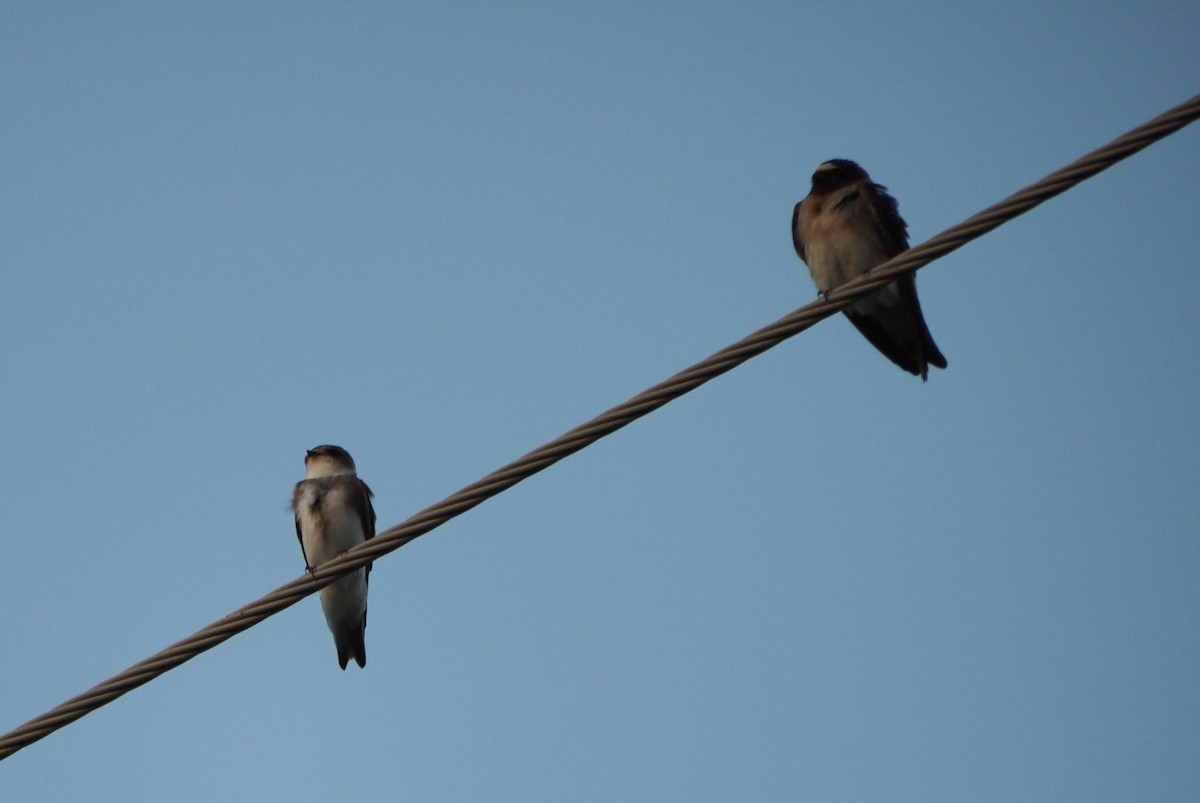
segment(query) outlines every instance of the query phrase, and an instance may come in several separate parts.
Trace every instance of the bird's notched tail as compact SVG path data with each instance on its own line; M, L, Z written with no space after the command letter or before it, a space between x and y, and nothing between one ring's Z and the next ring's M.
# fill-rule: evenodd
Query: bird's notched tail
M365 668L366 663L365 634L366 618L364 609L362 619L356 626L343 628L339 631L333 631L340 669L345 670L352 657L360 668Z
M339 446L323 445L308 451L305 458L306 478L295 486L292 503L296 530L307 570L319 566L374 537L376 520L370 488L357 477L354 460ZM366 665L365 635L368 582L371 568L369 564L336 579L320 591L321 603L328 627L333 635L340 667L344 670L352 657L360 668Z
M798 255L807 265L820 294L826 294L908 249L907 226L899 214L897 202L854 161L835 158L820 165L812 177L811 193L794 208L792 223L793 242ZM926 380L929 366L946 369L948 363L934 342L923 317L913 276L910 272L843 310L860 333L886 357L904 370Z

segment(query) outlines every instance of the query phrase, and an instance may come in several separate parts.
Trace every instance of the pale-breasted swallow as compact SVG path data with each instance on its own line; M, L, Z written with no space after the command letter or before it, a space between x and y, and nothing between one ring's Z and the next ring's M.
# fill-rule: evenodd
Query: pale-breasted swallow
M357 477L355 463L347 451L338 446L322 445L308 451L305 458L306 478L295 486L292 503L297 535L308 572L351 548L374 537L376 518L371 501L372 493L366 484ZM365 667L366 657L364 636L366 623L368 582L371 565L344 575L322 589L320 595L324 615L335 642L340 666L344 670L352 656L360 667Z
M854 161L835 158L820 165L812 177L812 191L795 207L792 224L793 242L798 255L806 263L821 296L908 249L907 225L898 212L897 202ZM927 380L928 366L947 368L947 362L932 339L922 313L913 276L910 272L843 310L852 323L881 353L904 370Z

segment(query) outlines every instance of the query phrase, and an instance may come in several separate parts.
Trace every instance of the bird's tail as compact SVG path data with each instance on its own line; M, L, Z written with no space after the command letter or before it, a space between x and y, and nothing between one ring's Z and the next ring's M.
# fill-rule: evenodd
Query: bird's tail
M360 668L365 668L366 661L365 638L365 615L362 622L356 627L344 629L336 635L335 644L341 669L345 670L352 657Z

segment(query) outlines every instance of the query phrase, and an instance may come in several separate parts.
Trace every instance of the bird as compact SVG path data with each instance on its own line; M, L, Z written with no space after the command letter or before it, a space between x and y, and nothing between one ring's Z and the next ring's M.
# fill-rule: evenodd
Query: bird
M307 572L375 536L376 517L371 501L373 494L365 482L358 478L354 461L344 448L332 445L321 445L307 451L305 456L306 478L295 485L292 501L296 532ZM361 669L366 665L365 636L368 582L371 565L363 567L343 575L320 591L320 598L327 624L333 636L340 668L344 671L352 657Z
M793 244L799 257L808 267L821 297L908 249L907 225L899 214L897 201L858 164L848 159L832 159L821 164L813 174L810 193L795 206L792 221ZM845 315L873 346L903 370L927 380L929 366L945 369L948 363L933 340L920 308L913 273L908 273L844 309Z

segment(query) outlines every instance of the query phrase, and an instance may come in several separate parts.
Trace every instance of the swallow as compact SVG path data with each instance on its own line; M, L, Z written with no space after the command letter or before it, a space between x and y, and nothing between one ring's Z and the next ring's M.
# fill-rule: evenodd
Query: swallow
M296 532L308 572L359 544L374 537L376 518L371 499L373 495L367 484L357 477L355 463L347 451L339 446L322 445L307 451L305 458L306 478L295 486L292 502ZM361 669L366 663L365 638L368 582L371 564L340 577L320 591L320 598L327 624L333 636L340 666L343 671L352 657Z
M792 223L793 244L800 258L805 262L821 297L908 249L907 225L899 214L897 202L856 163L845 159L833 159L820 165L812 176L811 192L795 206ZM844 313L866 339L897 366L926 380L929 366L945 369L948 363L931 337L920 307L913 273L909 273L844 309Z

